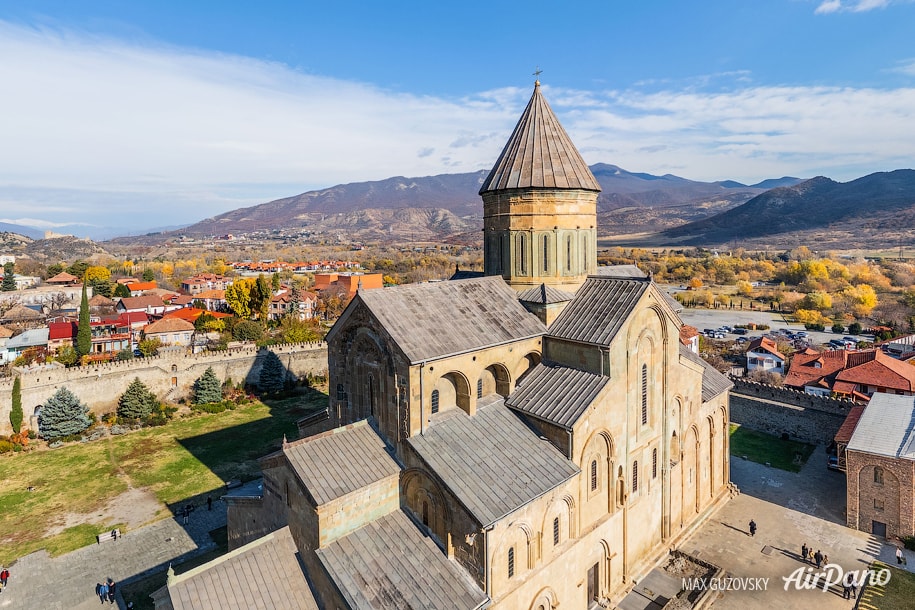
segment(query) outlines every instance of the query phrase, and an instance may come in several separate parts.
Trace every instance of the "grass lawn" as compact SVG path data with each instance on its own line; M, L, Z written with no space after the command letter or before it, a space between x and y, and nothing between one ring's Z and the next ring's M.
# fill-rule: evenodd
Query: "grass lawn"
M913 606L913 600L915 600L915 574L886 565L876 561L870 568L876 570L884 567L889 568L892 574L890 581L884 587L868 585L863 597L868 606L862 603L862 607L876 608L880 610L910 610Z
M308 394L266 404L257 402L217 414L197 414L174 420L165 426L145 429L92 442L71 444L54 450L40 450L22 454L9 454L0 459L0 564L8 564L17 558L42 548L55 556L95 542L95 535L122 523L98 522L85 517L56 535L47 536L50 527L66 525L66 515L90 515L130 487L149 489L162 504L157 519L169 514L168 506L201 497L232 479L248 480L259 475L257 459L278 448L284 434L291 439L297 438L296 421L306 414L326 405L327 395L310 389Z
M778 437L746 428L732 423L729 430L730 438L730 454L735 457L744 457L755 462L763 464L768 463L773 467L792 472L799 472L816 447L799 441L783 440ZM797 454L801 456L800 460L796 459Z

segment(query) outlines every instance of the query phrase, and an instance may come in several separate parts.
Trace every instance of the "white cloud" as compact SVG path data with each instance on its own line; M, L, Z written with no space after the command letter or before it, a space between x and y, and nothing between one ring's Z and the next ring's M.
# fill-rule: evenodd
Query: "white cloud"
M815 14L827 14L841 11L846 12L867 12L876 9L884 8L891 4L891 0L823 0L815 10Z
M343 182L479 170L492 166L530 94L530 89L508 87L452 99L393 92L369 85L302 73L279 64L188 49L135 44L70 32L24 28L0 22L0 78L5 90L0 105L0 216L60 224L87 223L97 226L143 228L194 222L224 211ZM716 92L692 82L679 88L669 81L629 90L567 90L544 86L544 92L587 161L613 163L631 170L709 180L730 178L747 182L790 174L800 176L823 174L840 180L910 165L915 153L914 89L876 89L750 86L747 72L715 76ZM719 90L729 76L728 90Z

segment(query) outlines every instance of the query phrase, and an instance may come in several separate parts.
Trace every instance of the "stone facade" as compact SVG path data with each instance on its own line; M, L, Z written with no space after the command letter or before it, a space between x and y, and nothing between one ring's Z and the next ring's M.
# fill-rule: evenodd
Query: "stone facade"
M846 455L847 489L847 526L852 528L889 538L915 535L915 460L876 455L859 451L847 450Z

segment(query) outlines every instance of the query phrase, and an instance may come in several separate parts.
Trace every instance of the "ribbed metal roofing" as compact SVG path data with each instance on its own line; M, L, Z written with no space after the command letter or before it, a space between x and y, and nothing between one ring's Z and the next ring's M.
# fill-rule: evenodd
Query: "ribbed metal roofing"
M724 392L730 389L733 385L729 378L721 373L697 354L680 344L680 355L702 366L703 367L702 388L702 398L703 402L707 402Z
M604 376L552 363L540 363L523 380L516 391L505 402L511 408L518 411L555 424L570 430L606 385L610 378Z
M628 318L636 304L652 283L646 279L629 279L607 278L590 276L578 291L575 298L565 308L549 329L549 336L600 345L608 345Z
M542 95L538 81L535 85L533 95L496 163L480 189L480 194L491 191L524 188L552 188L600 191L600 186Z
M344 599L349 609L356 610L403 610L418 609L441 610L474 610L488 605L489 597L475 585L468 574L454 561L447 558L429 537L420 531L402 511L398 510L373 521L317 551L317 556Z
M541 439L499 400L480 406L473 418L458 409L445 413L421 435L411 437L408 442L463 506L485 527L520 508L576 475L580 470L569 461L548 441Z
M875 393L864 410L847 447L848 451L858 451L895 458L915 459L915 400L912 396L894 395L883 393Z
M576 295L542 284L522 292L518 296L518 300L522 302L545 304L551 304L567 302L572 300Z

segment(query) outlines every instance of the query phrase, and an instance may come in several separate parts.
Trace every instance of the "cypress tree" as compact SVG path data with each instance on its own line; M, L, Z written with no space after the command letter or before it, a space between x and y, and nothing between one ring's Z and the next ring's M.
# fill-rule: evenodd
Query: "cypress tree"
M119 399L117 412L118 416L128 419L138 419L148 416L158 405L158 400L154 394L136 377L129 385L125 392Z
M195 402L199 404L214 403L222 400L222 386L212 367L208 367L202 376L195 381L194 386Z
M285 385L286 375L286 370L279 358L274 352L268 351L264 359L258 380L258 387L264 393L276 393L282 391Z
M21 393L21 378L16 375L12 389L12 405L10 413L10 420L14 434L18 434L20 432L23 419L23 415Z
M0 284L0 288L3 292L14 291L16 290L16 286L14 268L14 263L8 262L3 265L4 272L2 284Z
M76 350L78 357L85 356L91 352L91 336L90 315L86 285L84 281L83 285L81 303L79 313L77 335Z
M63 386L50 398L46 401L40 412L39 425L39 431L42 437L49 440L76 434L88 428L91 422L88 416L89 409L86 405L80 402L76 395Z

